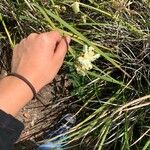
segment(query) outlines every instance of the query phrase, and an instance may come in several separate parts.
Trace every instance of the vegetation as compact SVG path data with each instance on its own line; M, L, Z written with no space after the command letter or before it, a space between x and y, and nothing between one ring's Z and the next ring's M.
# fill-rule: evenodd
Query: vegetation
M68 77L72 83L70 94L74 100L68 105L79 104L81 107L76 110L76 114L78 122L67 134L68 142L65 147L69 147L72 142L80 140L80 145L85 144L92 149L137 150L148 150L150 146L150 97L149 93L150 89L150 0L82 0L78 1L70 0L10 0L1 0L0 5L0 18L1 24L0 33L1 47L3 51L0 48L1 62L1 67L9 72L11 48L24 37L33 32L41 32L53 30L58 30L64 35L70 35L72 38L72 43L69 49L64 65L67 71Z

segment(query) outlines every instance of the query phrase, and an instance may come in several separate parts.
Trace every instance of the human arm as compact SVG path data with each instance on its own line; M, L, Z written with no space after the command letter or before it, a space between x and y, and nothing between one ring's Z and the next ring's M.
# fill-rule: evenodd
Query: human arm
M48 32L40 34L37 34L33 33L25 39L24 39L20 42L21 43L16 45L13 51L12 66L12 72L18 73L24 77L33 85L37 92L44 86L52 81L55 76L59 70L63 62L67 49L67 45L66 41L67 41L69 45L70 39L69 37L65 38L60 35L58 31L51 31L53 32ZM15 77L11 76L7 76L9 77L6 77L0 81L0 109L14 116L18 113L17 112L31 100L33 96L33 94L31 90L28 85L19 79Z
M37 93L43 87L47 84L51 82L59 70L63 62L67 49L70 39L69 37L65 38L61 36L57 31L50 32L39 34L32 34L25 39L23 39L20 43L16 45L13 51L12 66L12 72L19 74L28 80L33 85ZM26 83L21 80L17 78L12 76L8 76L0 80L0 149L5 150L9 148L11 149L12 144L16 141L20 134L23 128L23 124L14 118L20 109L26 105L32 98L33 94L30 88Z

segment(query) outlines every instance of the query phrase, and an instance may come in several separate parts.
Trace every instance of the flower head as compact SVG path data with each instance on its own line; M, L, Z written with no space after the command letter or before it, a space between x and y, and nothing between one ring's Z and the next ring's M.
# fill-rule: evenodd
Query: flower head
M76 64L76 69L78 73L83 74L81 75L85 76L85 71L87 70L91 70L93 67L92 61L93 62L100 57L100 54L96 54L93 47L90 46L89 48L87 45L84 45L83 49L83 53L80 54L82 55L77 58L78 64L77 66Z

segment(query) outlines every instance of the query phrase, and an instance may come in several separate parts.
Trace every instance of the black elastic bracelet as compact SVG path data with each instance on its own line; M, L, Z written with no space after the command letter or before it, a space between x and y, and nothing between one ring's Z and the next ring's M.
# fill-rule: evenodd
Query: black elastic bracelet
M23 81L29 86L33 93L33 98L37 97L36 96L36 91L34 87L27 79L20 75L16 73L11 73L6 76L13 76L18 78Z

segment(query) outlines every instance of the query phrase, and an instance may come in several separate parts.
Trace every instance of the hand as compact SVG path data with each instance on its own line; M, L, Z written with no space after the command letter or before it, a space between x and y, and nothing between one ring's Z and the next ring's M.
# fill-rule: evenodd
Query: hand
M70 43L70 37L62 37L59 32L55 31L51 31L53 32L41 33L43 34L37 34L33 33L16 45L13 51L12 66L12 71L13 73L17 73L21 75L30 81L38 92L41 88L53 80L53 79L59 70L63 62L65 55L67 51L68 44ZM23 107L32 99L33 95L32 91L26 83L17 78L12 76L8 76L0 80L0 109L11 115L15 116L22 107Z
M28 36L27 38L23 39L20 43L16 45L13 51L12 66L12 72L17 73L21 75L30 81L38 92L41 88L53 80L55 76L58 72L63 63L64 58L67 51L67 48L70 42L70 37L62 37L59 32L55 31L50 31L52 32L48 32L40 34L33 33Z

